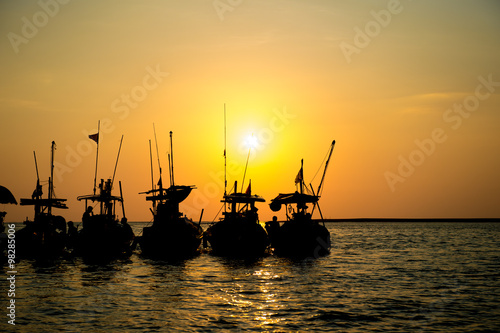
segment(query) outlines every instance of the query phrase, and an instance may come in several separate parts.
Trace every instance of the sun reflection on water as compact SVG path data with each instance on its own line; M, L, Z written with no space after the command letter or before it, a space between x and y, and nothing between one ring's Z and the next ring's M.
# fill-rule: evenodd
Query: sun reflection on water
M260 269L255 271L250 276L246 276L255 283L236 283L230 288L224 288L220 290L224 292L223 297L227 305L233 306L231 317L246 318L251 318L254 322L258 322L258 326L262 328L282 322L283 318L278 317L278 310L284 307L278 297L273 280L281 278L280 276L266 269Z

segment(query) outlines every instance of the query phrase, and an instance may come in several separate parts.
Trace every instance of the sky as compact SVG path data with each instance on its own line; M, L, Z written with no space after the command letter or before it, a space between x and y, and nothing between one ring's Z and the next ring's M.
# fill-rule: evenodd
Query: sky
M285 217L284 210L274 214L267 205L277 194L296 191L294 180L304 159L304 180L317 190L324 168L323 162L333 139L336 143L324 181L319 205L324 218L353 218L500 217L500 2L491 0L396 1L276 0L112 1L43 0L0 2L0 154L0 185L8 187L17 199L30 197L36 185L35 152L41 183L46 185L50 174L50 142L56 141L54 177L55 194L66 199L69 209L56 211L68 220L80 221L85 206L75 198L92 193L96 160L96 143L87 137L100 129L98 180L112 178L122 136L123 140L116 169L114 194L119 194L118 181L122 183L125 213L129 221L149 221L152 217L143 192L151 189L150 139L152 147L154 182L158 181L160 164L164 184L168 184L169 131L173 131L174 183L197 186L180 208L191 219L217 220L224 188L224 146L227 153L227 179L230 188L236 180L240 191L246 189L251 179L252 194L264 196L266 203L258 205L261 221ZM33 219L33 207L0 204L0 210L7 211L6 222ZM226 141L224 137L224 107L226 116Z

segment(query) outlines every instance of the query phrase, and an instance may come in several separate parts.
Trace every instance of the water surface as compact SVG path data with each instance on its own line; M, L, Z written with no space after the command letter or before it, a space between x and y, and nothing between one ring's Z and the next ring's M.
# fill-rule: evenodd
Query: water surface
M327 223L332 236L332 253L324 257L292 260L270 256L251 261L224 259L204 253L194 258L174 263L151 260L134 253L130 258L103 265L93 265L78 259L66 259L51 263L21 262L17 265L16 288L16 330L27 332L124 332L137 331L160 332L295 332L299 331L332 332L500 332L500 223ZM0 329L12 329L4 313ZM1 279L0 286L3 295L8 289L6 279ZM1 308L6 309L7 297L1 297ZM136 231L141 230L144 223L133 224Z

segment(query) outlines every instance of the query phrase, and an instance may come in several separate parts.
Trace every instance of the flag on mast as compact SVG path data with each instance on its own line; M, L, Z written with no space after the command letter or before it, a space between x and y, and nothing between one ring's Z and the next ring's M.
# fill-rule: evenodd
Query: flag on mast
M303 168L302 165L295 179L295 184L300 183L303 181Z
M99 133L95 133L97 134L93 134L89 135L89 138L96 142L97 144L99 140Z
M251 179L245 193L247 195L251 195Z

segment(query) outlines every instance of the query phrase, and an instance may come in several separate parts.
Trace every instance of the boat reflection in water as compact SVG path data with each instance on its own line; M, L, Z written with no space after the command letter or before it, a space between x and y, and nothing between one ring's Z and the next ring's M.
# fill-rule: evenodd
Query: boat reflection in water
M195 186L175 185L174 181L173 166L172 135L170 131L171 151L169 167L170 181L170 187L166 189L162 188L161 171L160 167L160 173L159 188L142 193L145 194L152 194L145 198L153 203L153 225L143 228L143 235L137 238L143 255L151 257L157 257L171 259L189 257L197 254L202 240L203 231L199 223L195 223L180 212L179 208L179 204L187 198Z
M240 257L255 257L264 255L269 244L269 239L266 230L260 225L255 202L266 202L261 196L251 194L251 183L245 193L236 193L237 183L235 181L235 192L231 194L225 194L222 201L228 210L223 212L223 218L219 221L209 227L206 231L204 237L211 246L213 253L217 255Z
M281 226L275 217L272 222L266 222L266 229L270 236L272 245L275 254L283 256L306 256L313 257L322 256L328 254L331 246L330 234L324 223L312 219L312 213L308 213L309 204L313 204L313 210L317 207L321 215L318 202L321 193L321 189L326 171L335 143L333 140L329 151L322 180L315 194L311 186L311 194L305 193L306 189L303 174L303 162L302 160L300 170L295 180L295 184L299 184L300 192L281 194L271 200L270 207L273 211L279 211L283 205L286 206L286 215L287 219Z

